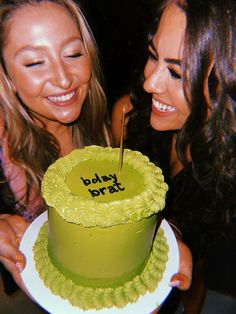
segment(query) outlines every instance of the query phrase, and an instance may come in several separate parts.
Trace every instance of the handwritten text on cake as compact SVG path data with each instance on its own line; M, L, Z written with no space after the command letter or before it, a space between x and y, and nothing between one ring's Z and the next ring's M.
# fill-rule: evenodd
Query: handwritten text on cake
M88 190L92 196L93 197L95 197L101 195L105 195L106 193L110 193L110 194L121 191L123 191L126 189L123 187L121 187L121 183L118 182L116 174L102 175L100 176L96 173L95 173L93 178L85 178L81 177L81 179L83 183L85 186L89 186L94 184L107 182L111 183L109 186L105 187L104 186L96 189L91 189L89 188Z

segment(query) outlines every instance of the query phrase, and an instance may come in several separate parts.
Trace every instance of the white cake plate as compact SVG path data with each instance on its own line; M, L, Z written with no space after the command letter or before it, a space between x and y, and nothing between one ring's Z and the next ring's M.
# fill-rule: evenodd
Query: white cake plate
M144 295L139 297L136 303L130 303L120 309L113 307L100 310L83 310L73 306L68 301L57 296L52 293L49 288L46 287L39 276L35 266L33 251L33 246L38 236L39 231L44 222L47 221L47 212L44 212L30 224L24 235L20 245L20 249L26 258L26 267L21 273L22 278L25 285L30 294L40 306L52 314L63 314L67 313L72 314L128 314L132 313L139 314L146 314L150 313L162 304L172 289L169 285L170 279L174 273L178 272L179 262L179 253L176 240L172 230L166 220L163 220L160 226L163 229L169 246L168 259L166 263L166 268L162 279L158 284L157 289L151 293L148 292Z

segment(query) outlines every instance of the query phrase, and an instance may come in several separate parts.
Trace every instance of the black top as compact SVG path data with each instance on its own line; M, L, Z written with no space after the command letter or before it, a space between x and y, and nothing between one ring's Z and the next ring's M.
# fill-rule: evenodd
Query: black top
M227 216L227 212L230 207L236 208L236 196L232 195L225 195L222 201L217 202L215 195L211 190L204 190L193 176L192 164L190 162L186 167L175 176L169 183L169 187L170 189L167 195L167 204L166 215L172 215L177 225L183 233L185 242L190 246L195 257L204 257L210 249L215 248L220 249L225 247L236 248L236 219L231 216L230 220Z
M192 252L194 261L200 257L204 259L204 274L207 287L236 297L236 289L235 285L236 279L236 273L235 269L236 261L236 220L234 217L228 218L227 213L230 207L236 208L236 195L225 195L225 198L219 203L214 198L214 194L209 190L203 190L193 175L192 165L190 162L186 167L175 176L169 183L169 190L167 196L167 205L164 213L167 219L171 216L175 223L183 233L184 241L190 248Z

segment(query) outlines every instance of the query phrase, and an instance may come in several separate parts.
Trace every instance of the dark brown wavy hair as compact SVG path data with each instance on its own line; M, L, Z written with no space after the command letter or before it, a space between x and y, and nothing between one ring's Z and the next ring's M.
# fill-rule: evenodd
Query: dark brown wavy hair
M235 40L236 28L236 3L232 0L184 0L169 0L167 1L159 1L149 39L154 35L161 15L166 5L170 2L174 2L185 12L187 20L182 65L182 77L185 95L191 113L184 125L177 133L177 154L184 165L187 161L186 154L186 148L190 146L192 161L194 165L195 174L201 184L207 184L218 178L223 185L225 178L231 179L235 172L236 111L236 44ZM136 108L144 110L147 120L149 116L150 108L146 102L151 100L146 95L135 91L133 94L134 108L131 118L137 117ZM128 140L134 143L140 141L130 136ZM173 132L161 132L162 136ZM143 80L141 77L139 87L142 85ZM148 130L150 123L145 123ZM129 124L130 132L132 132L132 128ZM143 145L136 143L137 147ZM133 125L136 130L138 125ZM209 92L205 93L206 87ZM144 102L141 98L146 97ZM210 107L210 116L208 116Z
M189 165L186 154L187 148L190 148L191 158L192 175L202 189L209 192L212 209L206 208L202 216L209 214L212 218L216 214L215 209L221 211L219 220L226 222L235 217L236 201L232 202L236 187L236 0L158 0L153 11L153 21L149 36L149 40L154 36L162 13L168 3L174 2L185 12L187 23L185 33L182 67L182 77L185 96L191 112L181 130L162 132L158 132L152 129L149 122L151 106L151 98L142 90L143 72L140 79L135 79L135 85L132 93L133 109L128 126L128 136L126 145L134 149L138 149L146 154L155 162L161 166L164 171L167 181L170 179L170 169L169 165L171 145L173 134L177 134L176 150L179 158L185 168Z

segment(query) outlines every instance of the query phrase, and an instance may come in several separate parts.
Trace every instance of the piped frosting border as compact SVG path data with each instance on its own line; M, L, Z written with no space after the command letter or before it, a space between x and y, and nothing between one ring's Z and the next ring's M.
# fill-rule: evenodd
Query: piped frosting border
M42 194L48 206L54 207L62 217L69 222L83 225L87 227L95 226L106 227L118 224L127 223L134 221L138 221L162 210L165 205L165 198L168 187L164 180L161 169L152 163L147 156L142 155L140 152L127 149L124 150L124 154L123 161L139 171L140 174L143 174L145 188L141 194L129 199L122 200L122 206L120 201L115 201L107 203L102 202L98 202L94 200L86 200L79 196L72 193L65 182L66 175L80 162L90 159L102 161L116 161L118 165L119 149L108 147L104 148L96 145L91 145L84 148L75 150L65 157L60 158L47 169L42 182Z
M48 253L47 246L48 242L47 231L47 222L45 222L40 231L33 247L35 266L46 287L47 287L51 290L53 294L57 295L64 299L68 300L73 306L78 307L84 310L110 308L114 306L118 308L122 308L129 303L135 303L140 296L145 294L147 291L152 292L157 288L158 284L162 278L165 271L169 248L163 229L159 228L155 237L150 257L142 273L123 285L115 288L96 288L84 287L76 284L71 280L67 278L57 270L51 262Z

